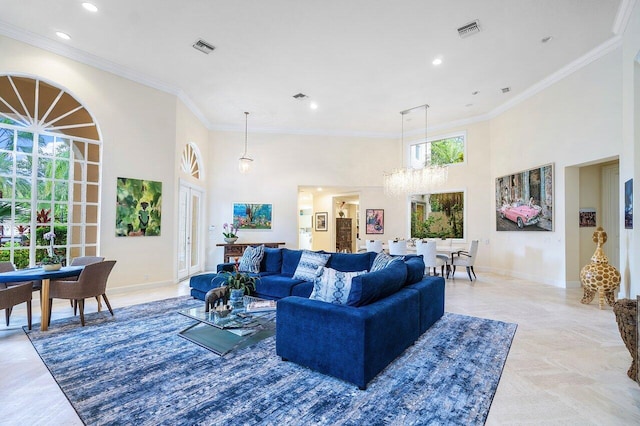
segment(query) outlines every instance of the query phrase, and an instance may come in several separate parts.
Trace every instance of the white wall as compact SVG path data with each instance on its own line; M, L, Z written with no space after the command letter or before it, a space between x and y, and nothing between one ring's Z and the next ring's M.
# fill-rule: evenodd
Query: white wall
M175 201L174 190L176 98L171 95L8 38L0 37L0 73L21 74L44 79L67 90L83 103L99 125L103 141L101 209L100 254L118 262L111 275L109 285L113 287L135 284L172 281L174 274L174 247ZM161 181L163 185L162 235L157 237L115 237L115 222L116 180L118 176Z
M492 268L497 271L564 287L568 277L575 277L575 271L566 271L565 266L566 234L565 220L575 222L575 210L566 209L565 190L579 192L579 186L565 188L565 167L617 156L622 150L621 113L621 51L616 50L525 101L491 121L492 176L501 176L554 162L554 232L493 232L493 237ZM577 240L572 242L578 251Z

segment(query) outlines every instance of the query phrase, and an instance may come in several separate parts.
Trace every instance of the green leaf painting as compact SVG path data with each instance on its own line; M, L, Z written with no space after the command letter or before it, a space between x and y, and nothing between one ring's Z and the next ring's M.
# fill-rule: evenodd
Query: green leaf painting
M116 236L159 236L161 228L162 183L160 182L118 177L117 183L116 226Z

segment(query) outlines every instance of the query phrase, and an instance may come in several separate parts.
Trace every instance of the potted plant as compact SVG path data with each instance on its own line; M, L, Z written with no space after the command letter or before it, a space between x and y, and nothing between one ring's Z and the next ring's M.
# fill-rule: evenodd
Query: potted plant
M51 231L44 234L42 237L50 242L50 246L48 249L48 255L41 259L41 263L44 270L51 271L59 270L62 266L62 263L65 257L55 254L54 247L54 241L56 236L54 232Z
M223 226L223 234L225 242L229 243L230 244L234 243L238 238L238 237L237 233L239 228L237 225L233 224L234 223L230 224L225 223Z
M242 305L243 295L250 295L256 288L256 283L260 278L257 276L253 276L247 273L239 272L238 269L238 258L236 261L233 272L225 271L224 273L227 288L230 294L230 301L232 306L237 307Z

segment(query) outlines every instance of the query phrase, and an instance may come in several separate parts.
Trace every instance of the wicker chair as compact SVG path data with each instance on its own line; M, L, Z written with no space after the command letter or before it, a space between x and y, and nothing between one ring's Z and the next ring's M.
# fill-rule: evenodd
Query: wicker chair
M16 285L7 286L4 284L0 284L0 309L5 309L6 321L6 325L9 326L10 317L13 306L26 302L27 304L27 309L28 327L30 331L32 327L32 306L31 304L33 287L31 282L23 282Z
M108 276L117 261L105 261L86 265L76 281L50 281L50 293L49 304L51 308L53 298L68 299L74 302L74 307L78 305L80 313L81 325L85 326L84 313L84 299L94 297L98 298L102 297L113 317L113 311L106 295L106 287Z
M90 264L104 261L104 257L96 256L83 256L77 257L72 259L70 266L82 266ZM66 281L77 280L78 277L70 277L68 278L62 278L57 280L64 280ZM76 306L73 300L70 300L71 305L74 309L74 316L76 313ZM98 303L98 311L100 311L101 306L99 297L95 297Z

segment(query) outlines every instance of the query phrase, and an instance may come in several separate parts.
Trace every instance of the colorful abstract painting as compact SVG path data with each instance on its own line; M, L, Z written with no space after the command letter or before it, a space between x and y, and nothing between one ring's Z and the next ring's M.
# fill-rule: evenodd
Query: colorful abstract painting
M366 209L366 234L384 234L384 209Z
M162 182L127 178L117 177L116 223L116 236L159 236L161 229Z
M242 230L272 230L272 204L235 203L233 205L233 223L237 225Z

